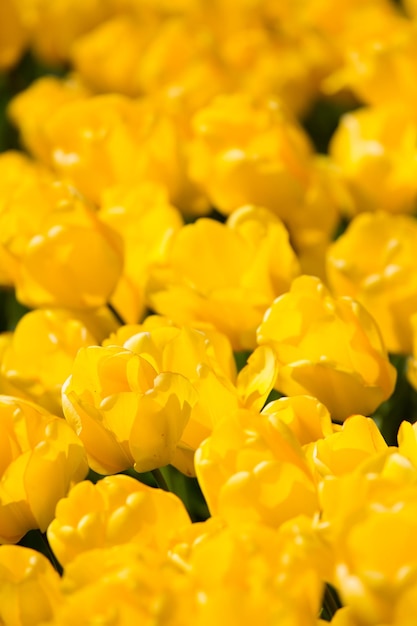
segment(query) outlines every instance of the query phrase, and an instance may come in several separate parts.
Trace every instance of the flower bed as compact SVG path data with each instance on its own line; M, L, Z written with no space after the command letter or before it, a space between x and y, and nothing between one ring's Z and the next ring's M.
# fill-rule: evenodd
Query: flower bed
M258 624L262 626L382 626L413 626L417 612L417 270L417 2L373 0L281 2L249 0L1 0L0 11L0 623L6 626L134 625L191 626Z

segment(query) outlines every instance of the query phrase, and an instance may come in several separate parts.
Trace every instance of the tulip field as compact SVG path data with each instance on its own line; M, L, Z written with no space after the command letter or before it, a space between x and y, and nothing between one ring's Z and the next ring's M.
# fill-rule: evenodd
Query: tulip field
M73 0L0 0L0 626L386 626L417 625L417 0L367 0Z

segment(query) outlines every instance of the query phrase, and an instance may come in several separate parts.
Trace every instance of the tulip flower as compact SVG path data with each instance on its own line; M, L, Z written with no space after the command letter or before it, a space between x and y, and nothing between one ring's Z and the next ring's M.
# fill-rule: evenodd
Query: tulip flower
M65 496L73 482L78 482L86 476L88 469L84 447L73 431L64 420L48 413L42 408L28 401L7 396L0 396L0 477L0 543L17 543L29 530L39 528L43 533L53 518L56 504L61 497Z
M258 331L258 342L262 345L269 345L274 349L278 363L278 373L275 385L280 392L286 395L308 394L314 396L326 406L335 420L343 420L353 414L369 415L385 400L390 397L394 389L396 378L395 368L391 365L377 325L372 317L359 303L348 297L334 299L318 278L311 276L302 276L294 280L289 292L277 298L266 313Z

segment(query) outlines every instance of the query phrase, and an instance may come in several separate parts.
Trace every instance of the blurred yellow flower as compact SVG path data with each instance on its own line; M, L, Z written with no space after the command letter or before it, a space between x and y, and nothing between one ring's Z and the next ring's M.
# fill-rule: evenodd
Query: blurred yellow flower
M417 123L414 117L408 114L401 104L394 106L367 107L343 115L331 140L329 148L330 155L340 169L341 175L346 184L351 197L350 211L354 214L358 212L381 210L397 213L411 213L415 210L417 197Z
M376 30L371 36L360 38L342 51L343 55L342 64L324 81L323 88L326 93L334 93L341 89L350 89L361 102L371 105L396 106L400 102L405 114L415 117L415 108L417 100L417 94L414 77L417 70L416 55L416 25L414 20L407 20L399 13L387 19L380 20L380 31Z
M0 549L0 620L2 624L10 626L37 626L46 622L53 617L57 608L63 601L62 593L60 587L60 579L58 574L44 555L32 549L18 546L2 545Z
M278 363L278 373L275 388L287 395L308 394L314 396L326 406L335 420L343 420L350 415L358 413L368 415L393 393L396 379L396 370L390 363L375 321L359 303L347 297L334 299L318 278L311 276L302 276L294 280L289 292L277 298L266 313L257 333L259 345L270 345L275 351Z
M180 130L173 119L151 98L131 99L122 95L110 93L66 102L44 121L42 132L46 141L54 170L73 185L91 202L100 205L102 193L109 187L147 182L157 183L166 186L170 200L176 204L180 202L189 185L185 169L185 158Z
M146 16L123 13L116 15L79 39L72 48L72 59L74 67L88 85L100 92L116 92L133 97L147 94L169 104L182 106L184 115L190 115L207 102L211 97L224 90L228 82L226 69L219 58L217 39L213 30L208 28L204 18L198 15L203 7L201 3L198 11L189 11L185 16L165 19L154 10L154 14Z
M70 374L73 361L79 348L90 345L96 345L116 329L117 324L107 308L76 313L63 309L42 309L29 312L20 319L0 358L0 376L4 384L10 384L14 389L14 394L35 401L56 415L62 415L61 392L62 385Z
M323 475L318 489L322 514L317 529L319 536L333 546L343 541L344 531L353 522L358 522L374 510L394 510L402 503L416 501L417 470L403 452L394 447L382 447L363 440L357 445L352 436L350 443L345 439L343 449L343 437L339 440L342 459L338 462L336 445L337 440L333 442L332 473ZM357 427L350 435L358 434ZM353 457L349 459L349 446Z
M18 299L31 307L54 306L78 309L93 308L106 304L118 281L122 268L122 248L119 236L113 229L102 222L97 214L80 196L74 188L54 178L49 171L18 152L8 151L0 155L0 281L7 285L15 285Z
M52 199L50 211L42 221L35 235L28 239L20 259L16 281L16 296L19 301L30 307L67 307L73 309L91 309L100 307L108 302L116 286L122 271L123 255L122 245L118 234L100 220L96 213L83 203L74 191L64 186L50 187Z
M187 624L190 618L190 611L194 612L191 582L181 569L175 564L169 562L166 556L133 543L128 543L119 546L90 550L81 554L68 564L65 570L61 585L65 601L58 607L52 620L43 626L72 626L76 624L102 623L117 626L130 626L134 624L172 626L179 624Z
M287 290L292 280L299 272L299 264L288 240L288 233L280 220L270 212L260 207L245 206L232 213L224 225L212 219L202 218L191 224L185 226L173 236L167 251L165 262L151 268L147 292L148 301L152 309L161 314L169 316L177 323L186 324L211 323L219 330L228 336L235 350L255 349L255 330L268 306L275 297Z
M14 285L17 277L18 263L24 252L28 241L39 232L40 225L51 209L51 194L53 197L53 178L49 172L39 164L32 161L22 153L15 151L5 151L0 156L0 282L4 285Z
M189 560L191 567L190 577L196 590L200 590L196 595L192 621L199 626L207 626L216 622L233 626L258 623L264 626L316 626L322 591L322 581L307 550L300 549L300 536L295 531L293 537L286 533L278 532L261 524L245 524L239 528L225 528L209 533L194 544Z
M75 623L87 623L93 619L122 626L140 623L149 626L156 623L166 626L192 623L198 626L207 626L215 620L235 626L258 619L262 625L273 626L278 623L284 626L316 626L322 591L322 583L309 551L305 546L297 529L281 533L261 525L253 524L232 530L210 520L206 523L189 525L186 529L183 542L164 554L154 552L132 543L114 547L91 550L81 554L66 566L62 582L63 602L48 625L70 626Z
M276 528L287 520L302 514L313 516L318 510L316 488L304 454L300 444L284 420L279 420L279 414L269 414L267 409L260 414L254 411L241 409L234 414L227 416L214 427L212 435L204 441L196 452L195 463L198 480L212 515L218 515L234 526L246 522L260 522Z
M65 421L46 412L43 408L25 400L6 396L0 396L0 475L0 543L17 543L29 530L39 528L43 533L53 518L56 504L60 498L65 496L73 482L78 482L86 476L88 469L85 451L79 439Z
M95 91L102 93L118 93L130 96L138 96L143 93L139 79L142 56L147 43L155 36L155 31L160 22L157 18L144 22L140 19L130 14L116 14L110 19L104 21L78 38L71 48L71 62L85 83Z
M379 212L358 215L352 220L347 229L336 241L329 246L326 257L327 265L327 274L330 286L338 296L349 296L359 301L375 319L381 332L383 340L388 351L394 353L410 354L412 350L413 331L411 321L412 315L417 312L417 298L416 281L417 263L415 252L417 237L417 222L413 217L404 215L395 215Z
M50 306L66 307L74 309L88 309L100 307L108 302L120 276L123 261L121 245L117 235L97 218L94 213L80 206L78 211L72 211L70 207L51 214L40 232L28 242L22 258L16 283L16 296L19 301L31 307Z
M410 616L415 616L416 602L417 548L414 540L415 532L415 520L417 513L417 501L403 502L390 508L380 507L368 509L367 514L358 520L354 518L346 524L339 542L334 546L336 562L335 578L342 602L350 607L353 614L360 624L403 624L410 623Z
M182 227L183 221L181 214L169 201L165 187L150 183L139 185L129 185L107 189L103 194L99 215L100 219L112 229L119 234L123 243L124 257L123 271L111 300L116 309L127 323L136 323L142 318L146 308L145 289L151 264L164 261L170 237Z
M3 0L0 4L0 70L3 72L13 67L19 59L23 52L27 44L27 34L18 11L15 0Z
M19 131L21 140L28 151L35 157L48 166L53 166L53 157L45 130L45 122L61 107L66 103L88 98L89 92L85 86L81 84L78 78L72 74L63 79L52 76L44 76L34 81L25 89L17 93L11 100L7 109L8 116Z
M266 3L261 2L245 24L238 24L239 19L245 10L252 8L248 4L235 7L236 15L234 20L237 24L229 24L227 29L219 35L218 46L234 91L258 96L273 96L280 100L294 113L300 117L307 112L319 91L320 82L331 64L330 50L326 41L308 21L297 21L299 8L292 4L290 9L284 9L283 15L271 20L273 26L268 28L267 19L262 20L261 12ZM220 5L219 20L224 19L227 8ZM279 56L280 62L276 62Z
M307 135L277 99L264 98L259 102L244 93L216 97L206 108L199 109L193 120L194 139L190 146L190 175L206 192L214 206L227 215L242 205L253 204L268 208L284 220L302 200L309 183L311 160L313 152Z
M72 44L82 34L92 28L111 13L112 2L108 0L55 0L51 2L47 0L15 0L15 4L18 10L21 19L30 36L30 42L36 56L40 58L44 63L51 65L61 64L67 61Z

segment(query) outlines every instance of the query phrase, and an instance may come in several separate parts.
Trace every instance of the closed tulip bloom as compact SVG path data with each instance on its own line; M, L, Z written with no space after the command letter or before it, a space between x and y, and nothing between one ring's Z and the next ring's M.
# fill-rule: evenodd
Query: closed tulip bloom
M170 319L154 315L148 316L142 325L123 326L102 343L106 346L120 345L134 352L148 361L159 371L175 372L184 376L192 383L197 395L189 419L176 450L175 456L171 463L185 474L194 475L194 453L203 440L211 434L213 428L226 414L235 412L238 407L261 409L273 386L276 374L276 363L272 349L264 346L258 348L254 351L241 371L237 374L231 344L227 337L211 326L202 324L197 327L176 325Z
M257 100L246 94L235 94L216 97L208 106L198 111L193 120L194 138L191 145L190 177L204 188L214 206L227 215L244 204L253 204L266 207L283 219L301 202L309 183L312 149L307 136L277 100L270 98Z
M73 363L72 373L63 386L62 400L64 415L84 443L92 469L103 474L111 474L133 467L140 472L148 471L169 464L172 460L196 399L196 393L190 381L180 374L164 371L160 372L144 358L127 349L115 346L105 347L91 347L80 349Z
M262 345L269 345L274 349L278 362L278 373L275 387L286 395L310 394L321 401L329 410L334 419L343 420L353 414L369 415L393 393L397 373L390 363L378 328L373 318L359 303L348 297L334 299L318 278L310 276L302 276L294 280L289 292L276 299L266 314L258 330L258 342Z
M133 99L114 93L110 93L68 102L56 110L43 124L44 136L48 144L54 170L73 185L90 201L99 206L102 193L111 186L149 182L158 183L167 187L171 201L175 202L180 199L185 186L187 186L184 159L178 126L151 98Z
M197 476L212 515L219 515L233 526L245 522L260 522L276 528L286 521L301 514L312 516L317 510L317 497L315 484L300 444L288 426L276 416L265 411L260 414L254 411L240 410L234 415L229 415L216 425L211 436L202 443L196 454L195 462Z
M53 518L56 504L61 497L65 496L72 483L82 480L87 473L88 469L85 451L81 442L65 421L46 412L43 408L24 400L6 396L0 396L0 446L1 450L0 459L0 543L17 543L29 530L39 528L43 533Z
M343 603L347 606L355 624L406 624L410 615L414 615L415 606L417 555L413 539L413 526L417 508L417 468L395 447L377 451L365 458L353 469L352 464L348 471L337 476L326 476L320 486L321 518L317 531L330 549L333 572L328 580L336 587Z
M167 191L163 186L150 183L121 186L109 189L104 192L99 214L100 218L105 224L118 233L123 243L124 258L123 271L112 298L116 310L120 312L124 320L129 323L136 323L142 318L146 309L145 289L150 267L154 263L162 261L165 257L170 237L182 227L183 221L180 211L170 204Z
M45 218L51 209L52 199L54 195L54 179L49 172L38 163L31 160L22 153L12 150L0 154L0 281L2 285L14 285L17 278L19 262L25 250L28 241L38 233Z
M15 395L36 401L54 414L62 415L61 392L62 385L70 374L73 361L79 348L97 344L112 331L116 328L117 324L109 310L105 307L95 310L75 313L64 309L40 309L27 313L19 321L0 356L0 376L5 385L12 385Z
M401 106L384 106L366 107L343 115L331 140L329 151L334 162L339 169L351 197L350 210L352 214L367 211L383 210L394 213L411 213L415 210L417 195L417 151L416 147L417 125L414 116L407 113Z
M300 549L301 533L290 534L269 528L262 524L244 524L240 527L226 527L204 536L194 544L189 561L191 566L189 576L200 591L195 597L196 603L192 621L199 626L208 626L221 618L221 623L235 626L258 623L264 626L316 626L322 591L322 582L308 550Z
M168 548L176 532L192 524L181 500L173 494L147 486L131 477L123 475L107 476L95 485L87 480L74 486L67 497L60 500L57 506L55 518L50 525L47 532L49 542L60 563L65 566L79 554L88 550L113 546L128 543L136 543L145 547L150 547L162 552Z
M326 407L315 398L310 396L294 396L292 397L283 397L278 400L268 403L262 411L262 415L269 415L271 420L278 420L288 426L302 447L307 446L334 433L330 415Z
M65 600L56 610L52 620L44 626L71 626L78 624L102 623L117 626L131 626L138 623L147 626L157 623L163 626L174 626L188 623L190 612L190 604L193 600L193 591L192 582L176 564L170 562L166 555L134 543L127 543L122 545L89 550L81 554L67 565L61 584Z
M415 252L417 241L417 222L413 217L405 215L391 215L386 212L360 214L354 218L342 236L329 246L326 257L328 279L333 292L340 296L349 296L359 301L376 320L388 351L393 353L410 354L412 350L413 334L412 315L417 313L417 297L416 282L417 262Z
M340 431L329 434L324 438L318 439L311 454L312 460L320 475L340 475L351 472L365 461L373 458L387 450L387 445L374 421L361 415L351 415L344 423Z
M61 0L51 3L40 0L17 0L15 3L18 7L21 18L30 36L30 42L36 56L48 65L59 65L64 63L68 60L71 47L78 37L95 26L111 14L110 2L97 0Z
M417 469L403 453L394 447L377 450L368 445L368 454L364 454L361 459L359 453L359 445L355 449L351 444L352 456L357 458L348 464L341 462L335 474L329 474L323 477L319 489L319 494L322 513L318 532L331 544L336 544L342 540L346 529L350 524L352 520L359 520L367 515L369 511L380 509L393 509L400 504L416 500L417 474ZM341 456L347 451L341 448Z
M260 207L246 206L240 208L230 215L226 224L222 224L212 219L202 218L192 224L186 225L172 237L164 261L151 267L147 290L147 298L151 308L181 324L194 324L209 323L228 336L235 350L254 349L256 345L255 331L272 299L287 290L292 280L300 271L298 260L288 240L288 233L281 221L269 211Z
M31 307L65 307L75 309L94 309L106 304L115 288L122 270L123 254L121 242L117 233L100 221L99 217L79 199L75 193L68 191L45 218L36 234L28 241L21 257L16 283L17 300Z
M414 539L417 505L416 500L398 503L397 507L376 507L368 509L365 514L358 519L353 517L345 526L343 534L335 548L336 565L335 570L335 580L343 603L349 606L360 624L409 624L410 615L415 615L416 601L417 550Z
M53 617L57 608L63 601L59 576L52 566L49 560L42 554L32 549L20 546L2 545L0 549L0 623L12 626L36 626L44 623Z
M361 102L371 105L392 105L397 106L399 102L404 111L414 117L417 95L413 79L417 68L416 61L416 27L415 20L407 20L399 13L384 21L385 25L381 24L380 32L375 32L373 38L366 37L363 41L357 41L348 49L343 50L344 61L328 79L324 81L324 92L331 93L342 88L349 88ZM363 22L367 16L363 15ZM371 15L367 18L370 22Z
M0 156L0 283L16 286L18 300L30 307L64 307L77 309L96 308L106 303L117 284L122 270L123 256L122 244L119 235L109 226L102 222L94 209L86 203L77 191L65 182L56 179L49 171L19 152L9 151Z
M53 113L67 103L88 98L89 92L86 87L73 74L63 79L53 76L43 76L34 81L25 89L17 93L10 101L7 112L10 119L19 131L20 139L31 155L47 166L53 166L53 157L45 130L45 123Z

